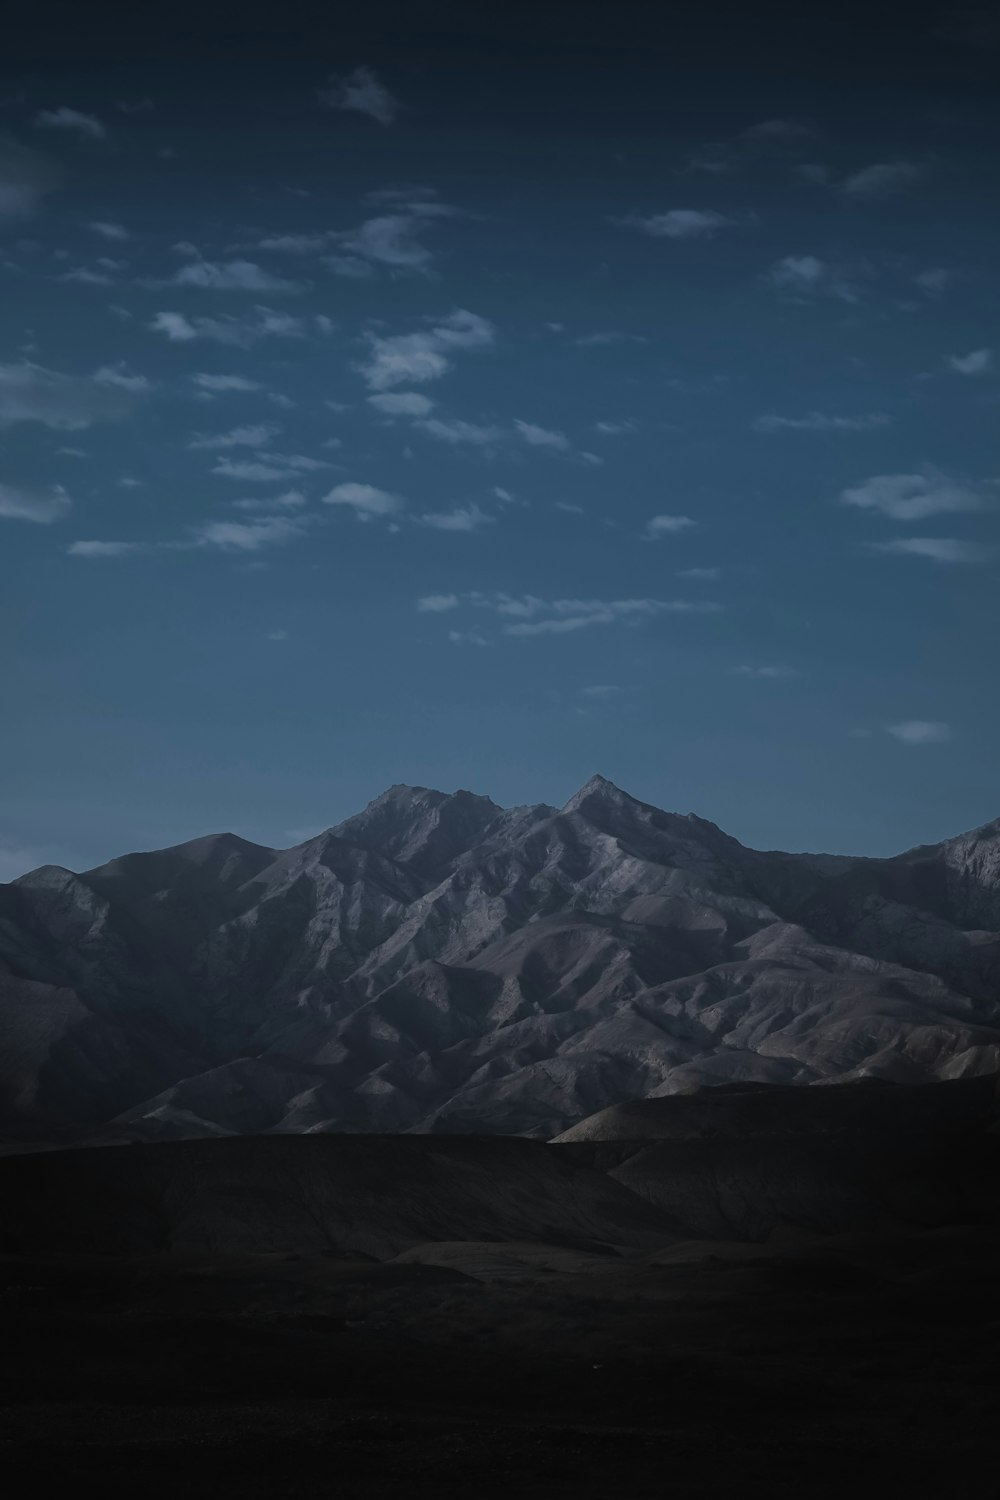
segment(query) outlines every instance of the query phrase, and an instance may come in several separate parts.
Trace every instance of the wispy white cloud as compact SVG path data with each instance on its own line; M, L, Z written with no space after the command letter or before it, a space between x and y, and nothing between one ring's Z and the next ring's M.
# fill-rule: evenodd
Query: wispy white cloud
M301 339L308 336L309 329L305 319L287 314L279 313L264 307L256 307L252 313L241 317L226 315L220 317L198 316L192 318L174 311L157 312L148 326L154 331L161 333L171 342L187 342L202 339L240 347L248 347L268 337Z
M150 389L149 381L120 367L103 367L89 376L70 375L27 361L0 365L0 426L34 420L55 429L80 430L98 421L120 419L132 410L138 397Z
M874 430L888 425L891 420L888 414L880 412L862 414L855 416L840 416L813 410L804 416L795 418L772 414L761 415L751 424L754 430L763 433L776 433L786 431L819 432L857 432Z
M639 229L651 237L681 240L710 237L722 229L735 227L736 221L712 210L703 210L688 208L678 208L663 213L646 216L632 216L620 221L623 225Z
M851 196L863 198L879 197L895 193L920 181L923 176L923 170L914 163L902 160L873 164L847 177L843 184L844 192Z
M547 429L520 419L514 419L514 428L522 440L529 446L542 448L558 452L568 452L572 446L566 435L559 431Z
M384 336L372 333L368 335L369 353L359 368L369 387L377 393L408 383L421 384L441 378L450 368L451 359L455 352L487 348L494 341L495 329L487 319L464 309L457 309L429 328L408 334Z
M843 270L813 255L789 255L775 262L768 271L768 280L775 289L797 300L826 297L850 303L858 301L858 291L852 280Z
M645 336L616 330L605 330L575 337L572 342L579 347L598 347L611 346L626 343L648 343L649 339Z
M276 425L264 423L252 425L242 425L223 433L192 439L188 446L196 450L216 450L240 447L260 448L266 446L280 430Z
M949 270L942 268L930 268L917 274L913 279L915 284L923 291L929 295L938 295L946 289L953 279L952 274Z
M212 468L212 473L223 477L246 482L266 482L296 478L303 473L318 471L331 467L327 462L298 454L287 455L268 453L261 453L257 458L244 460L220 457Z
M424 418L428 416L435 404L430 398L419 392L387 392L370 396L366 399L377 410L386 415Z
M472 593L463 597L474 606L490 610L505 620L502 633L515 637L568 634L587 628L618 623L636 623L665 614L714 613L722 609L717 603L639 598L610 600L560 598L549 600L533 595L513 596L501 593L491 594Z
M939 721L911 720L886 726L886 731L903 744L918 745L945 743L953 738L953 731L948 723Z
M66 550L68 555L92 559L114 558L134 553L143 549L141 544L135 542L123 541L79 540L70 544Z
M256 249L293 255L311 255L318 254L328 248L331 243L329 233L324 231L319 233L297 233L269 234L256 243Z
M293 293L303 290L303 283L275 275L252 261L237 259L226 262L211 262L200 258L183 264L173 275L157 285L173 285L216 291L259 292L276 294Z
M472 532L494 523L495 518L482 510L477 504L472 503L463 507L455 507L451 511L425 514L418 517L420 524L437 530L459 532Z
M906 537L883 542L866 543L868 550L881 553L918 557L940 564L973 564L987 561L992 555L991 550L978 543L954 538L930 537Z
M113 284L115 277L106 269L81 266L60 275L58 280L62 282L98 286L107 286Z
M752 665L744 664L731 668L734 674L753 679L768 679L773 680L793 678L801 675L798 670L779 664Z
M216 394L242 392L255 392L263 389L260 382L240 375L228 374L196 373L189 378L202 390Z
M238 553L256 552L270 546L283 544L303 536L305 528L303 523L284 516L273 516L250 522L221 521L209 523L197 529L195 535L197 545Z
M993 349L989 348L981 348L962 356L948 356L947 363L950 369L956 373L971 377L991 374L995 369Z
M816 132L814 128L797 119L786 117L778 117L764 120L746 129L742 134L742 140L755 144L799 144L815 140Z
M715 567L696 566L676 571L676 576L694 581L716 581L721 575L721 568Z
M35 127L68 131L95 140L105 140L108 134L107 127L94 115L81 112L65 106L52 109L44 109L38 112L34 118Z
M450 642L460 645L471 645L479 647L487 647L492 643L478 631L474 629L462 631L453 629L448 631L448 638Z
M983 508L985 502L979 490L934 471L922 473L878 475L841 492L838 498L841 504L861 509L872 510L899 521L914 521L940 514L978 511Z
M72 502L66 491L60 485L44 488L0 482L0 518L26 521L38 524L49 524L63 518L71 508Z
M243 498L231 502L234 508L245 511L264 512L299 510L307 504L306 497L301 491L291 489L279 495L262 498Z
M331 489L323 498L324 503L335 506L346 506L353 510L359 520L367 521L377 517L386 517L395 515L404 509L404 503L399 496L365 483L344 482Z
M60 179L59 169L48 157L21 144L6 134L0 133L0 222L27 219L33 215L46 194L56 187Z
M504 429L491 425L477 424L458 419L447 419L430 418L418 420L415 425L418 429L435 438L454 446L465 445L487 447L495 445L505 437Z
M130 233L124 226L116 222L102 221L93 221L88 224L88 228L94 233L106 240L120 242L130 239Z
M455 594L439 594L424 596L415 601L418 612L427 613L441 613L450 611L458 607L460 602L459 597Z
M343 111L359 112L373 119L383 126L389 126L394 122L402 106L398 100L370 67L360 65L347 75L331 75L327 87L319 92L320 103L326 107Z
M421 241L421 237L438 219L452 215L456 211L447 205L434 202L405 205L407 211L380 215L364 221L357 228L342 232L331 232L328 237L331 244L339 247L341 254L331 258L330 267L336 274L357 275L359 271L344 262L344 254L363 263L376 263L394 270L425 272L432 262L432 253Z
M667 536L674 535L690 530L697 524L694 519L684 515L659 514L652 517L647 521L642 534L646 540L659 540Z

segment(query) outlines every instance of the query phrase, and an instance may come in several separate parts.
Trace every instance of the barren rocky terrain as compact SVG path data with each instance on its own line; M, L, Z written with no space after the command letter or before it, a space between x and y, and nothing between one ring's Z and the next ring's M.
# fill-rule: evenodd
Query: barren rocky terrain
M991 1073L1000 1065L1000 822L888 860L750 851L700 817L661 812L595 776L561 810L544 805L504 810L480 796L395 786L354 818L295 848L276 852L225 833L153 853L130 854L82 874L46 866L0 889L0 1127L9 1142L150 1139L317 1131L488 1132L548 1138L604 1107L725 1082L819 1084L867 1077L909 1082Z

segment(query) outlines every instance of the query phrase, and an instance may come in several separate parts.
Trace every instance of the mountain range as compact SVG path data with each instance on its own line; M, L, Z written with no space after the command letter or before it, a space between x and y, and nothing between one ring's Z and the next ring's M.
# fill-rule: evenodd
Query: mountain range
M274 850L222 833L156 852L128 854L82 874L47 865L0 888L0 1130L8 1144L344 1131L517 1134L550 1138L609 1106L725 1084L817 1084L866 1079L913 1083L996 1072L1000 1066L1000 819L963 835L886 859L752 851L701 817L662 812L595 775L560 810L543 804L503 810L486 797L396 785L353 818L289 850Z

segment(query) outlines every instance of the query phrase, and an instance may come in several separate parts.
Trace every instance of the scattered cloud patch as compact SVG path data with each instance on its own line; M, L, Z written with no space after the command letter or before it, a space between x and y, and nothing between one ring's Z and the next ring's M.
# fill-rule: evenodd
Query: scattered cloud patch
M867 544L868 550L886 554L918 557L940 564L974 564L987 561L992 555L989 549L978 543L954 538L928 537L908 537Z
M450 511L424 514L419 517L419 523L437 530L455 532L472 532L495 522L495 518L482 510L477 504L473 503L464 507L456 507Z
M678 613L715 613L722 607L713 603L643 598L608 600L555 599L550 601L529 594L520 598L500 594L491 596L468 595L472 603L492 609L499 615L514 621L503 625L503 633L517 638L570 634L582 629L619 623L633 624L665 614Z
M251 460L233 459L226 457L219 458L212 470L214 474L231 479L249 482L267 482L294 478L304 472L312 472L328 468L327 462L296 454L288 455L261 453L258 458Z
M639 229L651 237L675 240L684 240L711 237L722 229L734 227L736 221L715 211L686 208L680 208L649 216L633 216L621 221L625 225Z
M904 160L876 163L849 176L843 183L843 189L846 194L859 198L871 198L889 195L914 185L923 177L923 170L913 163Z
M616 422L604 420L594 423L594 430L604 436L617 436L635 431L638 425L635 421L629 419Z
M34 121L35 127L68 131L93 140L103 140L107 138L108 132L106 126L95 116L65 106L54 109L43 109L36 114Z
M306 505L306 496L300 491L292 489L279 495L265 498L251 498L239 499L231 502L234 508L247 511L299 510Z
M62 487L40 488L0 482L0 518L19 520L46 525L61 519L68 513L72 504L70 497Z
M245 522L222 521L209 523L197 529L195 535L197 545L237 553L257 552L267 547L286 543L301 536L304 531L304 525L286 517L262 517L259 521Z
M368 521L374 518L392 516L403 510L404 504L400 497L371 485L357 482L344 482L334 487L322 498L325 504L337 506L346 506L353 510L358 520Z
M488 647L491 643L478 631L472 629L464 631L449 630L448 637L450 642L460 645L471 645L481 647Z
M467 445L486 447L494 445L503 439L505 434L502 428L471 423L460 419L447 419L430 418L418 420L415 424L418 429L439 440L454 446Z
M119 419L131 411L138 396L149 389L149 381L116 367L104 367L89 376L75 376L52 370L30 361L0 365L0 427L28 421L36 421L58 430L81 430L98 421Z
M458 351L482 349L492 344L495 334L494 326L486 319L464 309L457 309L428 329L408 334L387 336L371 333L367 336L369 347L368 357L359 368L366 382L373 391L380 393L407 383L423 384L441 378L450 368L452 355Z
M839 503L861 509L872 510L898 521L914 521L941 514L978 511L984 507L984 501L978 490L939 473L929 471L924 473L877 475L840 493Z
M327 260L328 268L340 275L363 276L369 273L372 262L397 271L402 270L425 272L432 261L431 251L420 241L420 236L430 228L436 219L448 216L456 212L447 205L436 203L407 205L407 211L377 216L365 221L354 230L332 233L327 237L330 243L339 247L340 253Z
M170 342L187 342L203 339L240 347L248 347L264 339L275 337L300 339L308 336L307 324L303 318L275 312L264 307L257 307L252 314L241 317L225 315L221 317L197 316L192 318L173 311L157 312L148 326L154 331L163 334Z
M91 221L88 226L91 231L106 240L117 242L125 241L131 238L129 231L123 226L115 222L103 221Z
M21 144L9 136L0 133L0 222L27 219L34 214L45 195L57 186L60 176L58 168L45 156Z
M950 725L941 721L912 720L886 726L886 731L903 744L918 745L945 743L953 738L953 732Z
M239 375L227 374L195 373L190 378L201 390L215 394L259 391L263 389L260 382Z
M850 303L858 301L858 292L853 283L842 270L813 255L785 256L773 264L768 273L768 280L775 289L794 300L806 300L826 297Z
M567 437L561 432L549 429L518 419L514 419L514 428L522 440L529 446L545 448L551 451L565 452L570 450L572 445Z
M66 549L68 555L93 559L115 558L142 550L141 544L135 542L121 541L79 540L70 544Z
M647 521L642 533L643 537L648 540L659 540L667 536L679 534L692 528L697 524L694 519L684 515L659 514L652 517Z
M427 613L441 613L453 610L459 606L459 597L454 594L425 595L417 600L416 605L418 612Z
M891 420L887 413L877 412L848 417L813 411L802 417L795 418L772 414L766 414L759 417L751 424L754 431L765 433L775 433L787 431L817 432L822 433L871 431L888 425Z
M982 348L961 356L949 356L947 360L948 367L956 373L969 377L981 376L992 373L995 367L993 350L989 348Z
M372 395L366 399L375 409L388 416L402 416L416 418L424 418L428 416L435 404L430 398L419 392L410 392L402 391Z
M952 273L945 268L930 268L918 274L913 278L914 282L922 291L932 296L941 294L952 281Z
M773 680L793 678L802 675L795 669L779 664L753 665L742 664L731 669L734 674L752 679Z
M400 110L401 104L369 66L359 66L346 76L331 75L327 87L319 92L319 101L325 107L342 111L350 111L362 113L385 127L392 125Z
M198 259L187 263L165 282L158 283L216 291L280 293L294 293L303 289L302 283L275 275L253 262L241 259L218 263Z
M242 425L224 433L192 439L188 446L195 450L215 450L242 447L258 448L266 446L280 430L276 425L263 423L252 425Z

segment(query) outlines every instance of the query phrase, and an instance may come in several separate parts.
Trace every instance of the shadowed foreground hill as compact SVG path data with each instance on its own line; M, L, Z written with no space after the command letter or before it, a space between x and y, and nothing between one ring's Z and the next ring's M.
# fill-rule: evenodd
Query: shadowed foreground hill
M634 1255L687 1239L762 1241L779 1226L826 1233L963 1222L991 1212L990 1175L1000 1138L990 1131L997 1118L996 1079L980 1078L914 1088L872 1083L803 1090L791 1088L711 1089L700 1095L643 1101L601 1113L550 1144L515 1138L331 1135L251 1137L27 1153L0 1160L0 1251L146 1252L181 1251L363 1255L382 1260L435 1243L531 1242L595 1253Z
M80 875L48 866L0 888L0 1131L17 1140L113 1136L146 1139L321 1131L527 1134L545 1138L622 1099L671 1095L725 1082L814 1083L871 1077L911 1082L989 1074L1000 1066L1000 822L887 860L750 851L706 820L659 811L595 776L562 809L540 806L503 810L483 796L395 786L357 816L293 849L276 852L225 833L154 853L128 855Z
M725 1087L626 1105L579 1125L560 1143L490 1137L286 1135L30 1152L0 1159L0 1384L5 1478L22 1494L99 1478L122 1492L193 1497L455 1496L659 1500L666 1482L683 1495L841 1498L860 1482L882 1494L964 1491L992 1457L996 1391L995 1273L1000 1242L1000 1152L994 1079L982 1077L916 1088L865 1082L814 1089Z

